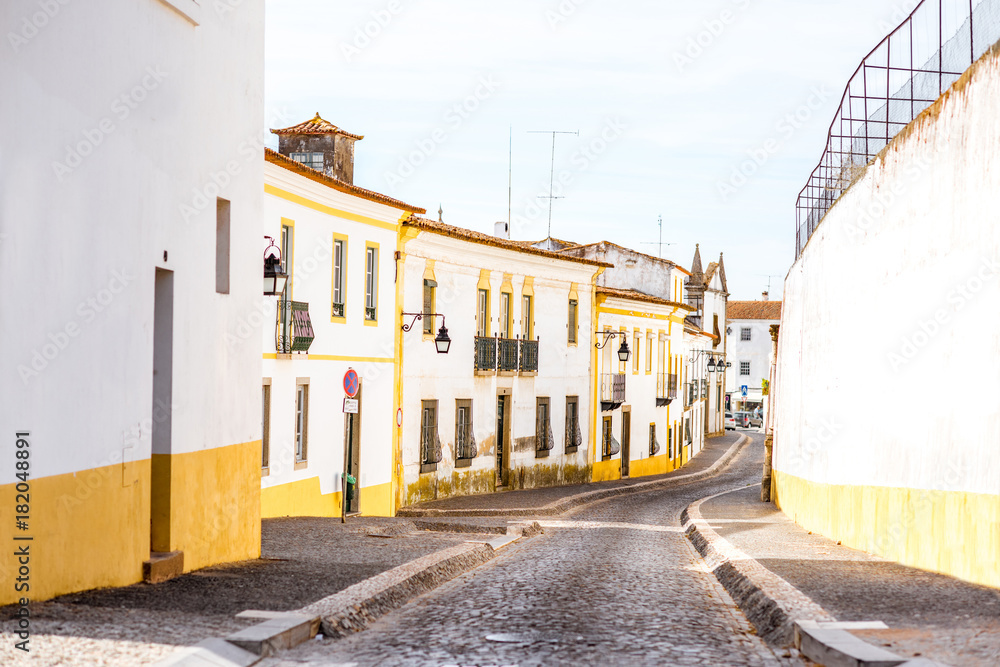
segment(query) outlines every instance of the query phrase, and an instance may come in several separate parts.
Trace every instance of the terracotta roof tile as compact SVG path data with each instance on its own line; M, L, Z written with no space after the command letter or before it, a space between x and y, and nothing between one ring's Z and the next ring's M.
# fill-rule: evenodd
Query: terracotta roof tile
M673 307L683 308L689 311L694 311L693 307L686 304L672 301L640 292L636 290L622 289L599 286L596 288L597 294L602 295L651 303Z
M318 111L314 118L310 120L291 127L280 129L272 129L271 132L278 135L286 135L309 134L315 135L336 134L359 140L364 139L363 135L358 135L346 132L331 123L320 117Z
M428 219L415 216L410 216L402 225L472 242L515 251L530 254L595 266L609 268L614 265L608 263L575 257L556 252L535 248L522 242L514 241Z
M336 190L412 213L425 214L426 210L376 192L338 180L281 154L269 148L265 148L265 160L275 165L297 173L307 178Z
M781 320L781 301L728 301L727 306L727 320Z

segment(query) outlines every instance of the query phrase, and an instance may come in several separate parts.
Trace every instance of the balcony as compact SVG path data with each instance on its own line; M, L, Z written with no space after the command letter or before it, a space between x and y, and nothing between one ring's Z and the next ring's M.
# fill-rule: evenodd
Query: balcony
M279 300L277 306L275 341L277 354L289 354L294 352L307 353L315 337L308 309L308 303L285 300Z
M616 409L622 405L625 401L625 373L611 373L609 374L601 374L601 407L602 411L608 411Z
M657 388L656 407L668 406L673 400L677 398L678 390L678 376L675 374L660 373L657 377Z
M475 348L474 371L480 375L490 375L496 373L519 373L523 375L536 373L538 368L538 341L475 336Z
M522 373L538 373L539 340L525 340L523 339L519 341L520 353L520 358L519 371Z

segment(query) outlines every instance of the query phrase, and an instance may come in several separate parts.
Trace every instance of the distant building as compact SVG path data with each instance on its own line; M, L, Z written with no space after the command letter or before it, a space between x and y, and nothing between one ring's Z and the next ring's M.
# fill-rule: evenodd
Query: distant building
M733 365L728 376L726 388L727 399L733 411L751 411L759 407L763 410L764 404L763 385L770 375L772 344L770 325L780 325L782 301L768 301L768 293L764 292L760 301L729 301L727 328L729 335L729 357ZM747 389L747 397L742 395L744 385Z

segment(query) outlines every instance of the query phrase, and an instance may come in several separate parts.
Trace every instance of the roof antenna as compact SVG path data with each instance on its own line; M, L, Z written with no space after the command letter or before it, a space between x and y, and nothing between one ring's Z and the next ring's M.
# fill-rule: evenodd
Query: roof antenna
M539 198L549 198L549 206L548 229L547 238L551 238L552 205L554 199L559 199L565 197L557 197L553 195L554 182L554 163L556 134L571 134L579 136L579 130L574 132L564 131L529 131L529 133L537 133L552 134L552 153L550 179L550 193L547 197L543 196Z
M668 246L675 245L675 243L662 243L662 230L663 224L662 215L660 215L658 219L659 233L659 241L654 243L655 242L642 242L643 245L658 245L658 257L662 260L662 246Z

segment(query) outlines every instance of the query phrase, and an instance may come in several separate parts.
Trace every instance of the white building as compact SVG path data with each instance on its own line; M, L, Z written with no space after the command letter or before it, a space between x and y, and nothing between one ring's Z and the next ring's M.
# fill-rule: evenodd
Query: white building
M772 341L769 327L780 324L781 301L768 301L766 291L761 301L730 301L726 328L729 335L729 358L733 365L728 376L726 394L733 411L751 411L758 407L763 409L764 399L763 386L770 376ZM747 397L743 396L742 387L747 387Z
M8 32L0 69L6 103L0 108L4 132L0 175L0 282L8 287L0 297L3 378L0 420L9 430L0 447L0 495L9 500L0 509L0 540L13 545L15 482L30 486L29 518L17 536L32 536L30 588L2 587L0 605L24 596L36 600L85 589L129 584L142 580L146 561L152 577L259 556L260 353L256 346L231 346L227 341L232 325L256 310L262 297L263 246L258 232L262 194L263 50L264 0L244 0L238 10L220 16L207 5L186 0L128 3L48 3L50 14L35 0L9 0L3 4ZM11 582L16 566L13 546L0 556L1 579Z
M362 137L346 133L318 116L304 123L277 131L282 154L268 149L265 166L263 232L279 244L289 278L281 300L269 300L263 342L263 438L262 516L340 516L342 512L386 516L394 515L394 457L398 446L396 345L400 334L397 310L396 251L401 219L423 210L352 184L353 144ZM357 395L346 403L345 376L352 369L360 379ZM341 504L345 487L347 504Z
M520 488L589 481L595 440L590 428L594 390L591 369L596 352L592 341L595 321L594 281L606 263L564 256L517 242L412 216L402 224L400 247L401 318L393 322L397 330L414 325L403 334L400 348L402 416L400 503L404 505L459 494L485 493L504 488ZM444 325L452 344L447 355L436 352L435 339Z

